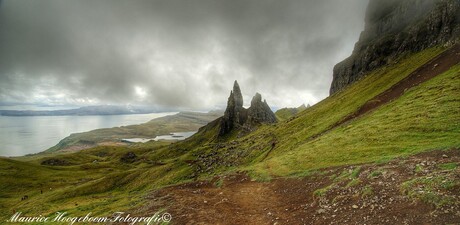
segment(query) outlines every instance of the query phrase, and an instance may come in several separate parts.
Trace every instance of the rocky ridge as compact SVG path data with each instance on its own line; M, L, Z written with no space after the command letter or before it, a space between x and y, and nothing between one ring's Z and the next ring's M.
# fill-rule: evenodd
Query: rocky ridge
M333 76L333 81L330 90L330 94L334 94L363 77L368 72L385 65L390 64L403 54L407 52L417 52L433 46L442 45L452 45L459 42L460 32L460 1L456 0L371 0L367 9L365 21L365 28L356 44L351 56L338 64L334 67Z

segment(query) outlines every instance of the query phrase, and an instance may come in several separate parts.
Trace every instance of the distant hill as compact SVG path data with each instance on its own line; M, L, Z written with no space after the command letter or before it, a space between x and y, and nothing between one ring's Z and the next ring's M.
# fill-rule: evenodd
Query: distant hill
M143 124L109 128L98 129L86 132L72 134L62 140L56 145L47 150L46 152L53 152L63 150L68 150L75 151L97 146L102 145L126 145L120 141L121 139L132 138L154 138L159 135L165 135L174 132L181 132L196 131L201 127L223 115L223 112L219 111L212 111L207 113L189 112L181 112L177 114L154 119L148 122Z
M3 116L60 116L75 115L79 116L92 115L112 115L135 114L144 114L158 112L158 110L152 107L140 106L124 106L106 105L101 106L91 106L81 107L76 109L58 110L42 110L38 111L34 110L0 110L0 115Z
M305 104L302 104L302 105L296 108L283 108L276 111L275 114L277 118L279 121L283 121L287 120L291 118L297 114L310 107L310 105L305 106Z

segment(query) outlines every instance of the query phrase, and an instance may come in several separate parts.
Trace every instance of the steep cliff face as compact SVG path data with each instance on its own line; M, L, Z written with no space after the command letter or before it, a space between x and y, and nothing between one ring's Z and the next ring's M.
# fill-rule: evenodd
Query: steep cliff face
M254 96L251 102L251 106L246 110L243 106L243 100L240 88L236 80L233 87L233 88L228 99L227 107L223 117L221 121L219 136L222 136L229 133L235 129L243 128L246 130L251 130L255 126L262 123L274 123L277 121L275 116L268 105L266 101L262 101L262 96L258 93Z
M356 44L353 52L351 56L334 67L333 80L330 90L331 95L363 77L366 73L389 63L396 59L401 54L407 52L416 52L437 45L451 45L459 41L460 33L460 0L371 0L368 6L366 14L366 23L365 28Z

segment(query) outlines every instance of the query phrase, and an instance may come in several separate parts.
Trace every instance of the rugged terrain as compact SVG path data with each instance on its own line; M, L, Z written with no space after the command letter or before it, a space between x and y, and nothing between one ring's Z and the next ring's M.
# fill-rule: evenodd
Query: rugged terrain
M243 132L250 115L249 109L243 109L239 85L234 85L225 115L200 128L194 136L178 143L154 142L129 146L100 146L76 152L63 152L19 158L0 158L0 221L18 211L28 214L51 215L61 210L76 216L91 212L95 215L105 215L109 212L122 211L148 216L160 211L172 213L172 224L452 224L459 223L460 191L459 176L460 150L460 49L448 31L434 43L428 34L427 41L419 40L423 48L400 52L385 48L376 42L368 43L367 53L391 55L391 60L382 61L378 66L361 70L347 70L351 80L329 97L283 121L273 122L267 109L269 105L257 94L253 100L257 107L252 112L270 120L252 124L248 132ZM388 1L389 6L382 11L373 11L372 4L371 0L368 16L390 26L408 10L399 4L414 3L415 15L434 6L446 13L431 13L429 21L421 20L420 27L432 27L431 21L449 22L450 9L456 9L458 1L441 0L430 3L424 0ZM357 43L356 52L360 52L362 45ZM403 31L396 29L397 33L407 37ZM351 68L359 68L358 64L352 64Z
M137 213L153 212L165 207L173 216L174 224L456 224L460 222L460 151L458 149L447 151L434 151L397 159L382 163L342 166L307 172L304 177L276 178L266 182L256 182L244 174L237 174L217 176L213 179L164 188L147 196L149 203L138 209Z
M94 215L104 215L108 212L123 211L144 215L151 215L161 209L172 214L175 225L190 220L195 224L227 224L223 219L235 218L232 224L246 224L249 220L246 216L252 215L251 224L290 224L286 220L316 224L342 223L356 223L403 220L401 212L411 212L406 223L416 224L425 219L427 224L459 221L454 210L458 209L458 166L460 106L460 65L457 61L420 83L408 86L401 96L341 123L374 99L406 82L412 76L425 76L427 65L437 62L438 66L451 63L443 60L443 55L460 53L455 49L433 48L400 59L400 63L391 65L375 72L343 91L301 112L289 120L275 124L262 124L249 134L238 137L219 137L220 118L201 128L197 134L184 141L171 144L158 142L129 146L112 147L102 146L80 151L10 159L0 157L0 204L2 221L19 210L27 215L39 214L50 215L63 210L73 215L83 215L91 211ZM381 217L364 218L375 213ZM414 156L410 156L422 152L433 152ZM20 199L27 195L26 201ZM455 60L459 57L447 57Z

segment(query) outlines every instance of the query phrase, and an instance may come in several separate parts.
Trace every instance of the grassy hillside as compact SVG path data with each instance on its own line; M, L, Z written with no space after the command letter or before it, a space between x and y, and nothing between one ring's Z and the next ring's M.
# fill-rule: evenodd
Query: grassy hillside
M73 153L49 154L45 156L25 157L14 159L0 159L1 174L0 179L1 196L0 201L0 217L7 217L13 210L46 215L60 210L73 214L92 211L97 214L136 208L145 203L144 196L153 190L170 185L201 179L209 179L214 176L246 170L253 178L267 180L275 176L301 176L310 174L314 170L327 167L368 162L381 162L396 157L434 149L460 148L460 94L460 65L453 67L448 71L406 92L402 97L373 111L339 126L333 126L357 110L364 104L406 77L412 72L445 50L441 48L432 48L419 53L402 57L398 62L373 72L350 87L301 112L290 120L273 125L265 125L249 135L237 138L231 135L223 139L217 138L219 120L214 121L187 140L172 144L159 142L119 147L102 146ZM51 158L65 160L70 166L44 166L39 163ZM119 161L128 152L133 152L138 156L131 164ZM29 200L21 201L23 195L29 195Z
M399 62L380 69L368 75L363 79L345 90L326 99L301 113L292 120L269 126L265 126L247 136L226 143L199 150L205 153L196 153L203 167L212 167L214 171L228 170L221 164L247 170L256 177L264 179L273 176L282 176L291 175L319 168L346 164L377 161L425 150L440 149L459 146L458 135L458 129L459 114L451 110L459 108L458 97L458 68L456 67L428 82L409 91L400 99L328 132L321 136L317 136L328 130L340 121L356 111L365 103L400 81L442 52L442 48L432 48L419 53L401 58ZM428 87L427 85L438 85L438 88ZM418 91L415 97L408 94ZM441 124L442 130L437 129L437 124ZM272 142L276 142L276 147L272 149ZM420 93L431 93L428 96ZM404 138L397 139L402 134ZM423 117L424 123L419 122Z
M121 145L120 140L126 138L153 138L159 135L163 135L175 132L180 132L195 131L218 117L222 116L222 112L199 113L195 112L179 112L181 113L155 119L143 124L118 127L101 129L80 133L72 134L61 141L56 145L47 150L47 152L52 152L62 150L78 150L97 146L98 145Z
M302 171L332 166L387 160L396 156L407 155L428 150L439 149L460 148L460 112L460 97L459 93L460 81L460 64L447 72L417 87L410 90L402 97L360 118L343 125L317 138L300 143L288 153L281 150L273 151L271 157L263 162L256 164L253 168L277 175L286 175L294 173L301 173Z

